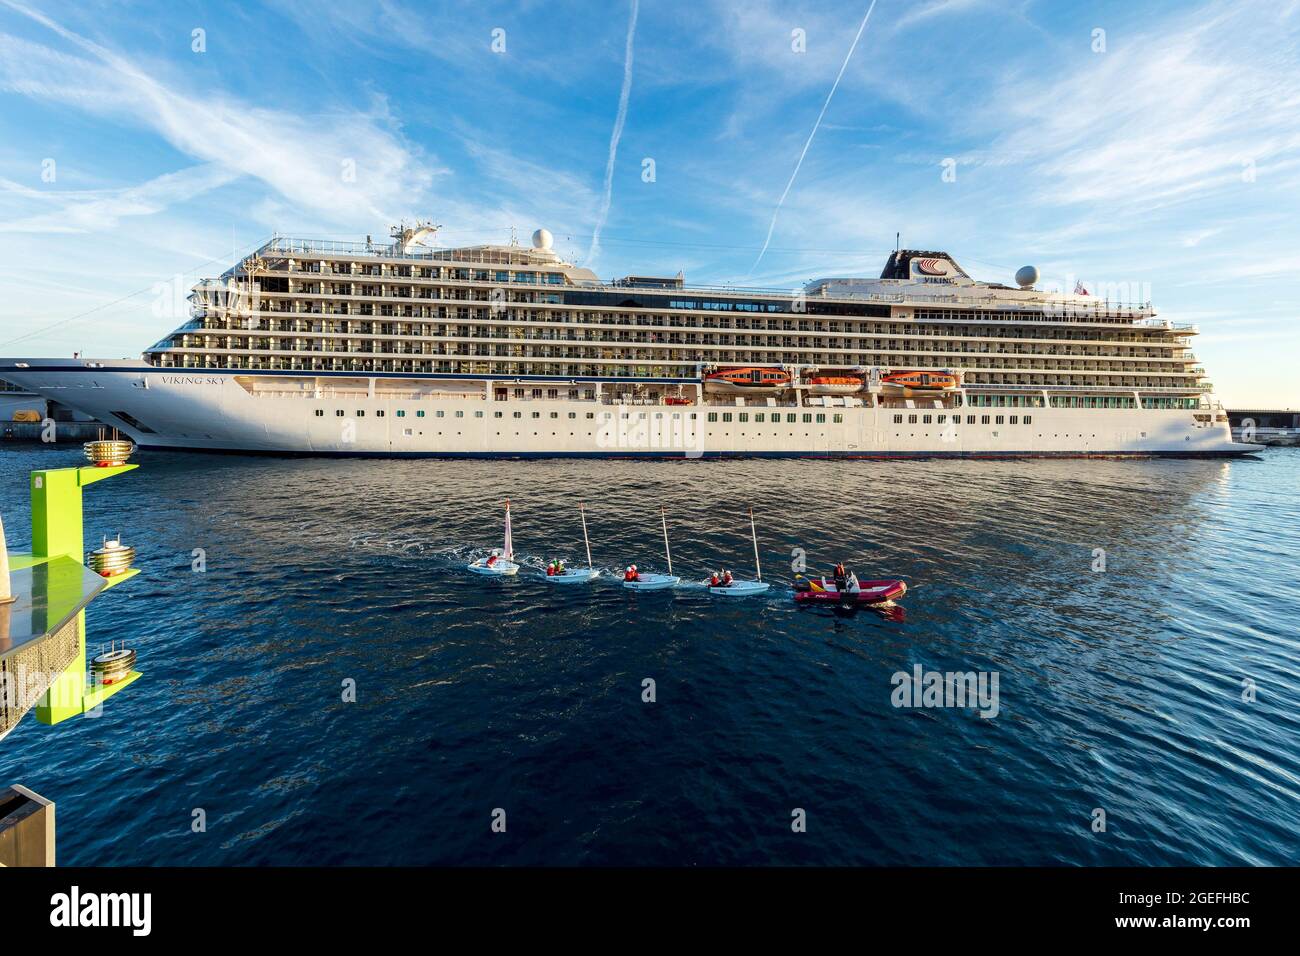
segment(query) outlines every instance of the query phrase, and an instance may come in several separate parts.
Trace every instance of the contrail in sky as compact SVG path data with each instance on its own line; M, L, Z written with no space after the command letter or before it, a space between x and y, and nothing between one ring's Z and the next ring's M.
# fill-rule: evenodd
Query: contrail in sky
M623 81L616 120L612 131L604 182L604 193L600 212L592 234L592 239L587 255L585 264L589 267L594 263L600 249L600 233L607 219L612 197L612 182L618 145L621 137L626 117L632 79L633 51L634 38L640 0L633 0L626 42L625 64Z
M779 212L797 177L800 167L827 110L850 60L863 33L876 2L872 1L845 58L818 117L804 145L792 174L773 212L772 217L763 246L749 272L751 276L760 263L770 243Z

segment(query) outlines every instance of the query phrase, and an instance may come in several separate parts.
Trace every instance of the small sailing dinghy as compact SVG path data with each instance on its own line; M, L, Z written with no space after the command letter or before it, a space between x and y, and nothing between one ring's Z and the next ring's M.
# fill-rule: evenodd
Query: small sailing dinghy
M731 578L729 572L725 572L725 580L719 580L716 575L712 576L708 583L708 590L710 594L734 597L740 597L763 593L768 590L770 585L761 579L761 566L759 557L753 511L750 507L749 512L751 523L751 537L754 551L756 570L756 580L751 581ZM718 579L718 583L712 583Z
M510 501L506 499L504 545L503 549L495 549L486 557L478 559L467 566L468 570L474 573L487 576L509 576L518 574L519 565L514 562L511 528Z
M562 584L583 583L591 581L600 575L600 571L593 568L588 533L585 518L585 506L580 502L580 512L584 537L584 542L588 564L586 568L568 569L561 569L553 572L548 568L546 579L549 583Z
M635 565L631 565L625 573L623 584L625 588L641 591L660 590L673 587L680 583L681 578L672 574L671 556L666 526L666 514L661 506L661 519L665 548L665 553L669 574L647 573L640 572Z

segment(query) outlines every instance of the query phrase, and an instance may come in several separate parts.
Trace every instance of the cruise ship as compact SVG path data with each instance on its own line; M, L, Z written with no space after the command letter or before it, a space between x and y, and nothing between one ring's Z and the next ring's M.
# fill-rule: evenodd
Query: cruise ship
M631 276L607 282L558 255L545 228L530 243L437 248L435 225L394 226L390 241L339 242L274 237L219 276L193 286L188 321L147 350L139 361L0 358L0 377L119 429L144 448L367 456L851 457L1218 456L1245 454L1259 446L1233 442L1227 415L1189 348L1197 328L1158 319L1150 305L1039 290L1036 269L1020 269L1013 285L975 280L945 252L896 249L877 278L826 277L791 290L691 285L675 277Z

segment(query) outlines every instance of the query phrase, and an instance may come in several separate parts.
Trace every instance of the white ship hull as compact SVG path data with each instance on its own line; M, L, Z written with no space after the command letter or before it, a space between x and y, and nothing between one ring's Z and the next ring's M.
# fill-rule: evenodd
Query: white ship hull
M872 407L732 405L621 405L589 400L530 398L493 399L491 389L475 395L405 398L382 394L383 375L363 373L337 377L369 384L352 394L318 387L330 374L154 368L129 362L34 360L0 360L0 377L116 427L144 448L321 455L481 457L971 457L1206 456L1241 455L1262 447L1234 442L1225 416L1187 409L969 407L954 409ZM958 427L938 425L939 415L961 415Z

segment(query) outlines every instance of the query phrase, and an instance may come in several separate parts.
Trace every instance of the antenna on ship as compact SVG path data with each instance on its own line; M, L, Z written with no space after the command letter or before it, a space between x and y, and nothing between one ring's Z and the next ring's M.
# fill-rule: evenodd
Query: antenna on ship
M428 220L416 220L413 226L407 227L404 220L397 225L390 228L390 236L395 240L394 245L395 250L402 253L406 253L412 251L411 247L417 244L426 245L422 240L435 238L437 232L442 228L440 224L435 224Z

